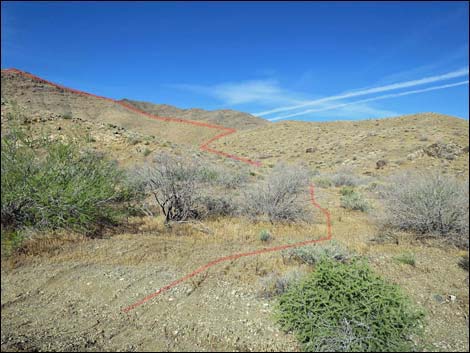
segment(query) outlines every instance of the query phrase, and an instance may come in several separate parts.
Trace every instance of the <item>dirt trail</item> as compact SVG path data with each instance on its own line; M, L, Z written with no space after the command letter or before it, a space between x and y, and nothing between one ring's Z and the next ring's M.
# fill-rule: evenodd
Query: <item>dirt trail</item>
M291 350L298 347L293 338L280 332L272 319L272 302L259 298L255 287L236 279L232 274L250 270L254 262L243 259L210 270L208 274L169 290L165 295L153 299L152 304L139 307L129 313L122 313L121 308L184 274L186 268L179 268L169 261L156 261L152 254L142 260L142 249L162 250L166 242L154 236L141 236L137 245L135 235L117 236L111 240L91 240L55 256L33 259L31 263L14 270L2 270L2 350L44 350L65 351L94 350L141 351L240 350L244 351ZM191 243L187 242L181 246L187 251Z

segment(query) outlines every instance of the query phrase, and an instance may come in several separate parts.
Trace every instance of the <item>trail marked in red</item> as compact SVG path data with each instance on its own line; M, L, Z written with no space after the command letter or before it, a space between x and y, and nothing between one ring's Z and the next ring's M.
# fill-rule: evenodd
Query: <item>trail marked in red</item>
M224 157L233 159L253 166L260 167L261 162L238 156L211 148L209 144L223 137L227 136L236 132L236 129L224 127L219 125L177 118L163 117L157 116L146 112L124 102L66 87L49 81L29 73L16 69L12 68L10 69L2 69L3 72L9 72L19 74L40 82L46 83L59 89L80 95L96 98L111 102L119 105L131 111L155 120L180 123L200 126L223 131L223 132L213 137L199 146L201 150L216 154ZM332 238L331 216L328 210L320 206L315 199L315 192L314 185L310 184L310 199L312 206L320 210L324 215L326 220L327 230L326 236L322 238L257 250L251 252L235 254L219 258L208 263L185 276L161 288L155 292L135 303L122 309L126 313L152 299L162 293L222 262L234 260L239 258L257 255L270 252L274 252L321 242L329 240Z

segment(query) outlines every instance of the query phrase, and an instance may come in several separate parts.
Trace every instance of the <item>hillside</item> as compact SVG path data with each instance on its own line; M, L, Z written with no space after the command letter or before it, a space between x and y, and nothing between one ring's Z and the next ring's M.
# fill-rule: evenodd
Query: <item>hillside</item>
M136 101L127 99L121 101L130 104L142 110L158 116L173 117L190 120L201 121L241 130L264 126L268 124L268 121L254 116L250 114L228 109L211 111L196 108L186 109L181 109L170 105L162 104L155 104L147 102Z
M441 167L450 172L463 176L468 175L469 161L468 149L469 121L436 113L421 113L412 115L376 120L326 122L308 122L282 121L247 131L242 131L234 135L225 137L215 142L213 147L261 160L267 164L274 164L281 160L295 161L307 164L313 170L334 170L342 168L348 168L360 173L373 174L386 174L400 169ZM377 169L377 161L384 161L386 164Z
M270 123L245 113L229 110L207 111L199 109L180 109L168 105L139 102L126 99L119 101L154 115L220 125L238 129L236 133L213 142L211 146L219 150L263 162L263 166L271 166L282 160L303 163L313 170L330 171L347 168L359 173L374 175L388 174L400 169L444 167L448 172L463 176L468 175L469 162L468 151L469 123L465 120L436 113L426 113L376 120L324 122L325 123L285 121ZM140 139L158 142L150 150L159 151L158 143L163 146L173 145L175 150L182 151L189 148L196 151L200 144L217 135L220 131L196 125L153 120L113 102L89 96L78 95L16 73L2 71L2 100L16 103L25 115L34 122L45 125L75 128L80 125L88 124L87 130L92 134L97 135L99 148L105 143L108 152L114 151L113 142L123 130L129 135L141 135ZM119 152L114 154L117 159L133 159L124 146L115 147ZM99 130L107 130L108 137L99 136ZM145 147L135 146L138 155ZM64 118L73 118L73 123L63 122ZM382 163L378 169L377 162Z
M25 114L33 119L52 115L70 117L101 124L108 124L149 136L154 136L159 140L170 140L175 143L198 145L217 134L217 130L186 124L176 124L172 122L153 120L109 100L100 99L92 96L77 94L51 85L45 81L36 80L19 73L2 71L1 78L2 100L14 102L23 110Z

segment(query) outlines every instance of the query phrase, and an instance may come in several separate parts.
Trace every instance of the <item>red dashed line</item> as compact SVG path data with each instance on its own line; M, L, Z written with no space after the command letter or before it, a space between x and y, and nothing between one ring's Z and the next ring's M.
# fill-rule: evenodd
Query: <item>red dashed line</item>
M1 70L4 72L9 72L23 75L37 81L42 82L66 91L85 96L96 98L115 103L131 111L155 120L181 123L205 127L224 131L200 145L201 150L216 154L224 157L233 159L253 166L260 167L261 162L238 156L211 148L209 144L223 137L227 136L236 132L236 129L221 126L202 122L183 119L157 116L146 112L124 102L105 97L100 96L70 88L51 82L34 75L13 68ZM331 216L328 210L321 207L316 201L314 185L310 184L310 199L312 206L320 210L324 215L326 220L327 230L326 236L322 238L257 250L251 252L235 254L219 258L208 263L185 276L161 288L155 292L135 303L122 309L126 313L152 299L162 293L222 262L234 260L239 258L257 255L270 252L274 252L321 242L330 240L332 236Z

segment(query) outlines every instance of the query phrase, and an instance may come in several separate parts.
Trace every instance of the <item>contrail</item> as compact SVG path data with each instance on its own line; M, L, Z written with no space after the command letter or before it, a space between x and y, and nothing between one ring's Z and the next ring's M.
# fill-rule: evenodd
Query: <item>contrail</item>
M308 113L317 112L335 109L340 108L346 106L368 102L373 101L402 96L421 93L424 92L442 89L458 86L462 85L469 84L469 80L450 84L430 87L425 89L413 90L399 93L391 94L384 95L352 102L334 105L323 108L317 109L309 109L301 112L295 113L273 118L268 121L274 121L288 118L307 114Z
M450 79L458 77L469 75L469 68L467 67L440 75L431 76L416 80L407 81L373 88L326 97L319 99L310 101L297 105L293 106L281 107L258 113L253 113L253 115L258 116L270 115L271 114L286 111L302 108L308 106L313 106L321 103L364 95L399 89L436 82Z

